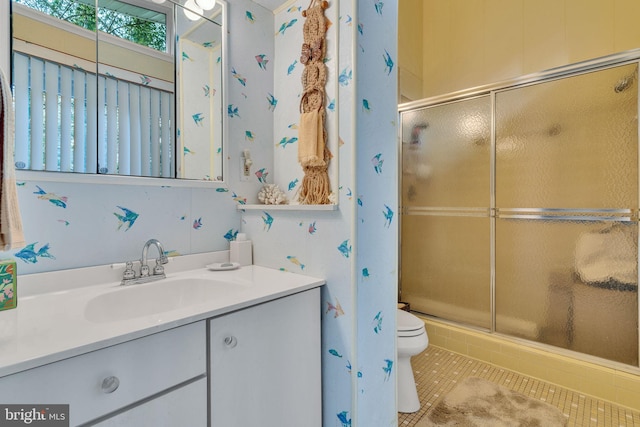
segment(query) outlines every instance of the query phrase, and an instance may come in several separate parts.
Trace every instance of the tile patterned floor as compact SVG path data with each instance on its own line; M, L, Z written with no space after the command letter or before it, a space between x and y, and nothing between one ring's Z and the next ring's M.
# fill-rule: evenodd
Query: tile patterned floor
M398 427L410 427L415 425L438 400L442 396L454 387L457 382L469 376L475 376L487 379L511 389L549 403L561 409L568 419L568 426L611 427L623 427L640 426L640 413L557 386L541 381L434 346L430 345L425 351L411 359L422 409L412 414L399 414Z

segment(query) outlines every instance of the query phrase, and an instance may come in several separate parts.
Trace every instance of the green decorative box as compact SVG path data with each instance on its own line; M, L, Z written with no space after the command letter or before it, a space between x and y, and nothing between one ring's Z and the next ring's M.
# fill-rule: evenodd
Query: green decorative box
M0 311L16 308L17 304L17 269L16 262L12 260L0 260Z

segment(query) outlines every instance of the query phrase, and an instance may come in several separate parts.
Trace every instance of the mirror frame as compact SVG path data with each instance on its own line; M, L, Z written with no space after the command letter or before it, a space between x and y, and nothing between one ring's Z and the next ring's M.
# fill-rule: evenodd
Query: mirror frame
M222 150L221 169L222 180L215 181L170 177L154 177L123 175L53 171L38 171L22 169L16 171L16 176L18 180L90 184L144 186L163 186L193 188L217 188L228 187L230 179L228 164L229 152L228 135L229 129L228 116L225 109L228 104L228 68L226 64L228 60L228 3L224 0L215 0L221 8L221 20L222 26L221 45L221 74L222 84L221 93ZM11 0L0 0L6 3L5 7L8 9L7 20L8 45L6 62L9 66L5 73L10 78L13 67L13 48L12 15ZM173 8L182 7L176 0L168 0L167 3L171 4ZM178 60L174 46L173 50L174 62ZM177 97L174 97L174 107L177 108ZM177 129L174 129L174 139L177 135ZM5 63L5 57L0 64ZM176 142L176 151L179 146Z

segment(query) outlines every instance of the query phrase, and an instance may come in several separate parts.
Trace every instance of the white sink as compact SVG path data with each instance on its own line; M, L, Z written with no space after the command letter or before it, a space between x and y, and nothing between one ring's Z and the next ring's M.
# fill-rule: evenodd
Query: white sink
M96 296L88 301L85 310L85 318L90 321L99 323L124 320L159 314L210 302L213 299L222 299L246 291L251 286L235 282L228 282L214 279L198 277L184 277L180 278L170 278L138 285L119 286L107 293Z

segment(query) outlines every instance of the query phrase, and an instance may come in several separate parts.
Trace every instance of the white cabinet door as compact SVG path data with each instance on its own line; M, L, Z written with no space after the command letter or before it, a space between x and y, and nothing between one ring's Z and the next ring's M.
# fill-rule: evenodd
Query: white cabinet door
M207 382L206 377L196 381L133 408L101 422L92 425L103 427L141 427L145 426L162 427L176 427L180 426L197 427L207 427Z
M320 335L320 289L311 290L218 317L210 320L210 390L212 427L308 427L321 426L321 358Z

